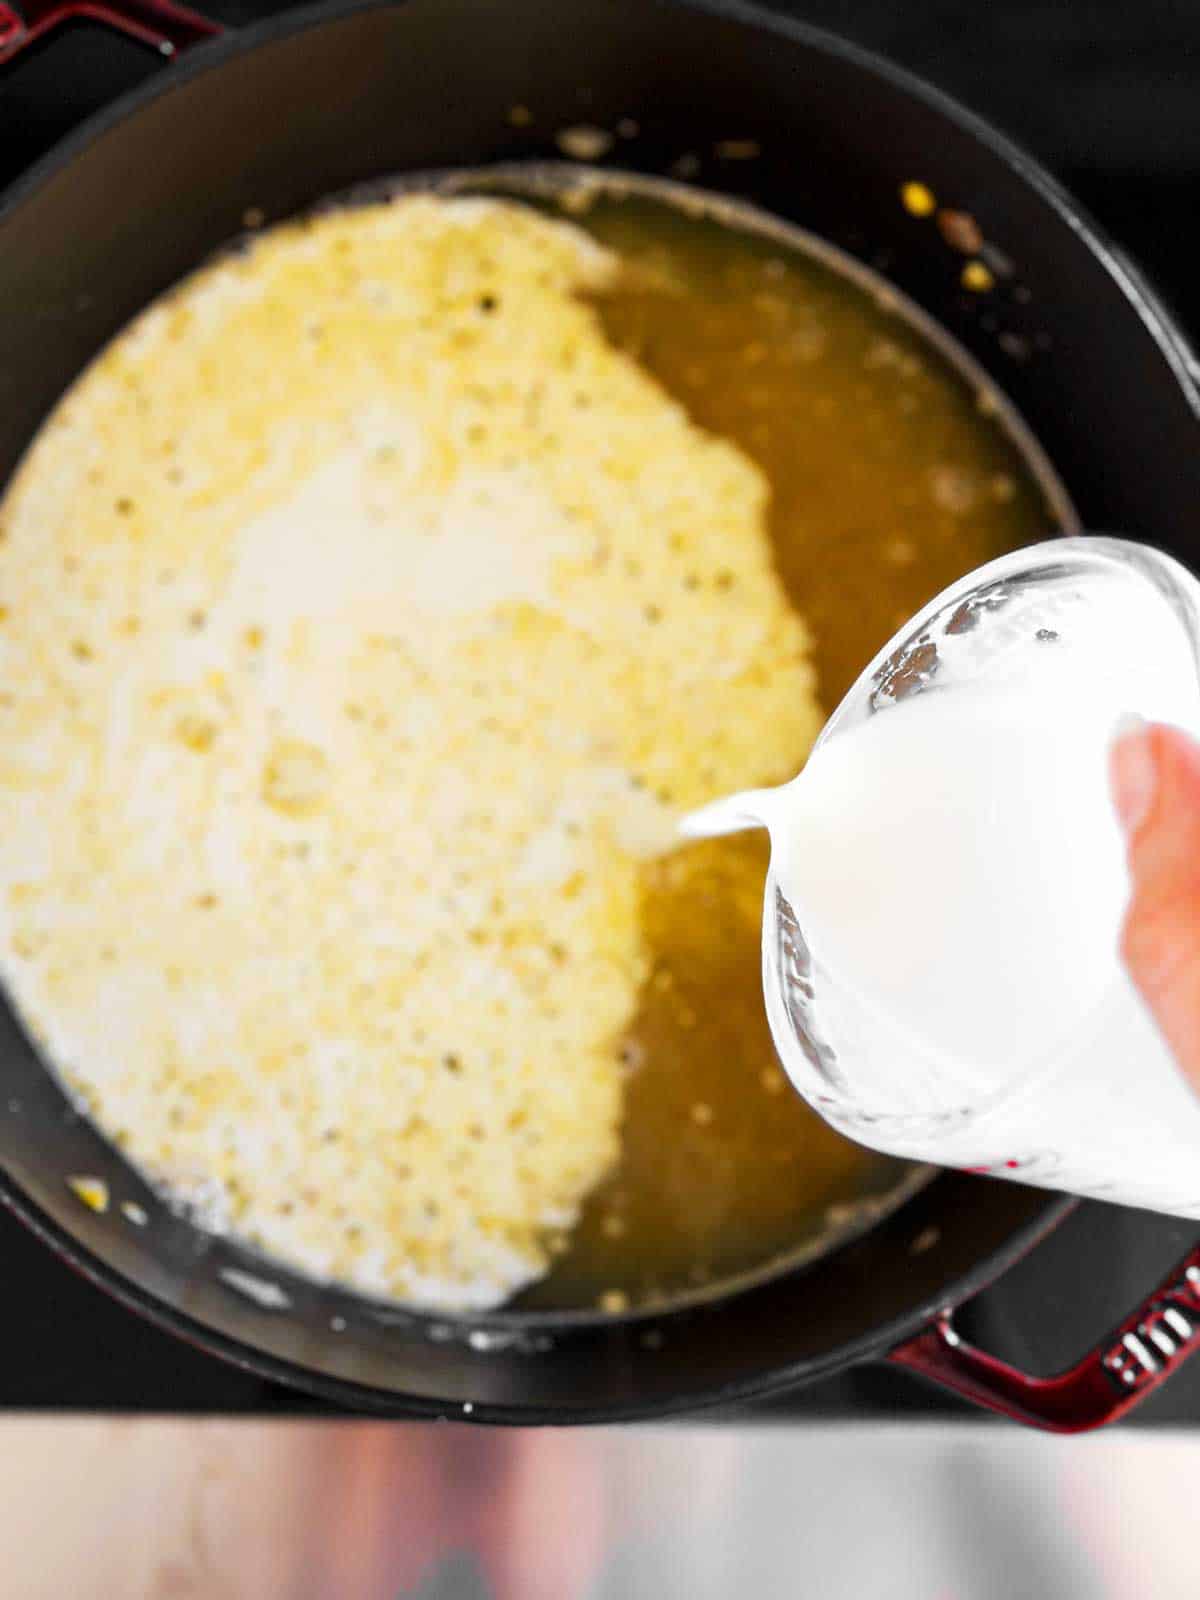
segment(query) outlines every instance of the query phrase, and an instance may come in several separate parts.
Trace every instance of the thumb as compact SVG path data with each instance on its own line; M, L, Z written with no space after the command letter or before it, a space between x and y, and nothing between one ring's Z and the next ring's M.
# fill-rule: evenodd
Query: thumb
M1183 1072L1200 1088L1200 745L1176 728L1141 723L1122 732L1114 742L1110 762L1113 798L1127 842L1132 894L1122 934L1122 957Z

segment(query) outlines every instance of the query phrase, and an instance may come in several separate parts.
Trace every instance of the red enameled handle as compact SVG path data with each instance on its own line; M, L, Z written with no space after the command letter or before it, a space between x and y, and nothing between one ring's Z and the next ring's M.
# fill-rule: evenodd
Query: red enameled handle
M71 21L84 20L105 25L157 50L162 55L171 59L188 46L213 38L222 31L219 25L169 0L22 0L22 12L0 0L0 67L58 27Z
M891 1351L888 1360L932 1380L982 1406L1029 1425L1056 1432L1073 1433L1096 1428L1119 1418L1165 1381L1200 1344L1200 1249L1197 1245L1176 1269L1112 1335L1072 1368L1051 1378L1033 1378L964 1342L955 1331L949 1311L910 1340Z

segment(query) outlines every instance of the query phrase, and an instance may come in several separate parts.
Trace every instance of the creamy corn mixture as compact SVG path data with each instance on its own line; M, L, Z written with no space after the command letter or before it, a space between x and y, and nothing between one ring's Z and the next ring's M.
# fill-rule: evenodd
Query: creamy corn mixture
M639 365L608 342L591 299L619 281L620 261L576 228L506 202L412 196L270 231L151 307L82 377L47 424L0 508L0 973L53 1063L129 1156L181 1203L306 1271L423 1305L492 1305L547 1270L550 1246L618 1156L624 1067L618 1049L647 973L640 903L646 860L670 851L679 812L714 795L794 771L820 723L805 631L772 566L764 473L739 449L700 429Z

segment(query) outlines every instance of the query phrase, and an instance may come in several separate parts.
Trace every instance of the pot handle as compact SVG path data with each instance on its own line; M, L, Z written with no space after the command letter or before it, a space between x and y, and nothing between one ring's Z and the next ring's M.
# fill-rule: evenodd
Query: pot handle
M172 60L181 50L222 33L220 25L169 0L23 0L21 13L5 0L0 0L0 68L57 28L72 21L85 20L105 25L155 49L163 56Z
M887 1360L933 1381L983 1407L1036 1427L1058 1433L1076 1433L1102 1426L1124 1415L1167 1379L1200 1344L1200 1244L1114 1332L1073 1367L1049 1379L1030 1376L965 1342L954 1328L951 1311L942 1312L928 1327L890 1352Z

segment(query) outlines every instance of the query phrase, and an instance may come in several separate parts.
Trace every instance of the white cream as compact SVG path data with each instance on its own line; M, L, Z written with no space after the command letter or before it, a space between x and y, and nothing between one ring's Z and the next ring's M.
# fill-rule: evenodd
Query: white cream
M620 1052L651 963L641 918L645 864L675 848L677 810L800 760L820 724L806 634L773 565L766 478L750 457L693 424L679 404L609 338L589 296L617 278L621 262L576 229L516 205L413 196L267 232L182 286L113 343L62 402L0 505L0 978L73 1094L169 1199L207 1229L233 1234L288 1265L369 1293L459 1312L495 1305L551 1266L551 1230L565 1230L618 1156L626 1069ZM713 751L713 724L734 730Z

